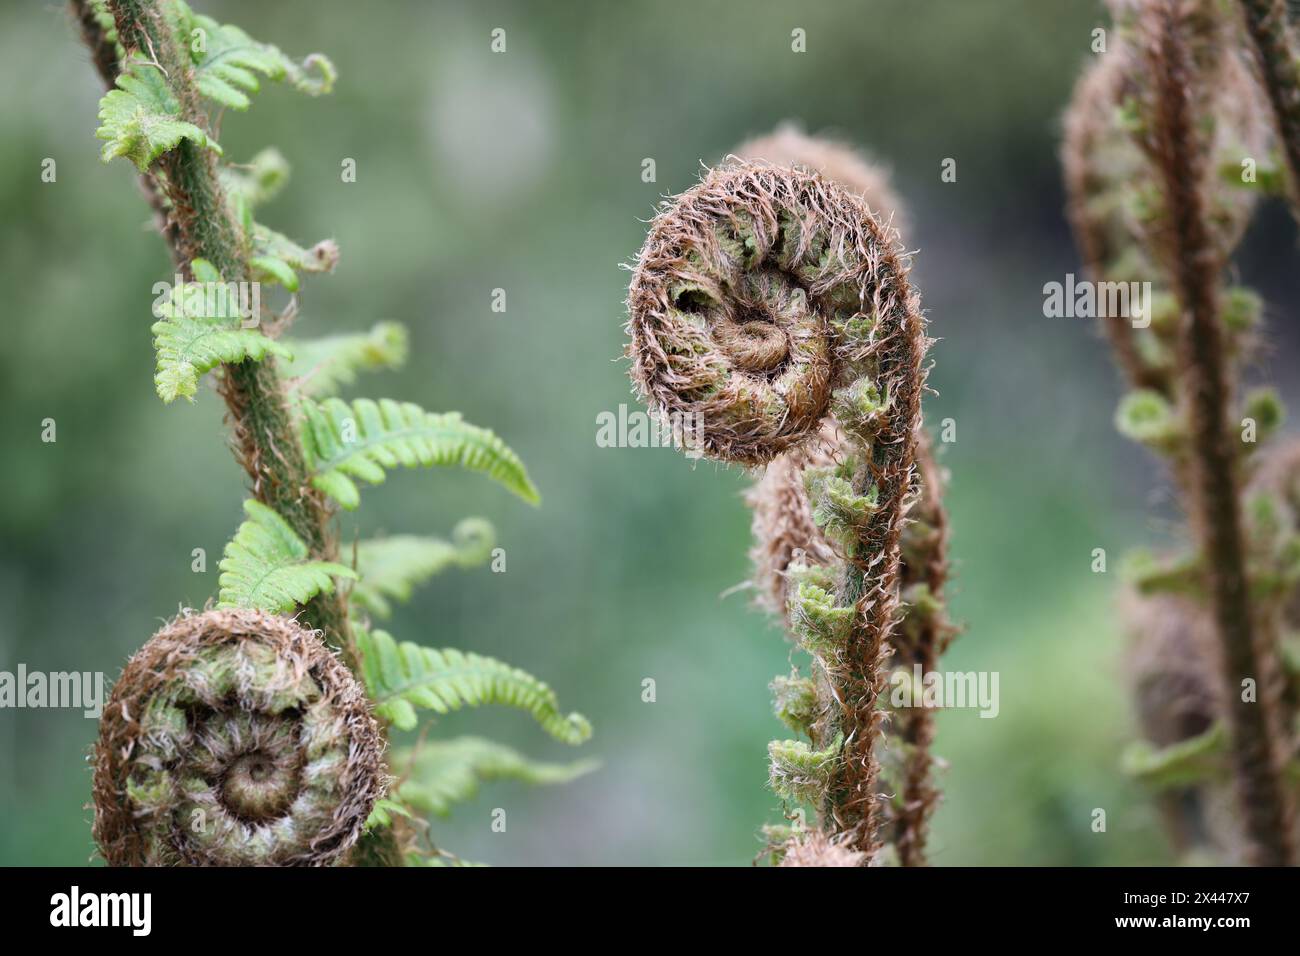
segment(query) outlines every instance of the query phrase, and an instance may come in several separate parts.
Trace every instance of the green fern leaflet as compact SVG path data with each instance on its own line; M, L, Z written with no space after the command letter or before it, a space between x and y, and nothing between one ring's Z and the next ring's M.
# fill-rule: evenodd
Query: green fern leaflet
M258 328L241 328L238 285L224 283L215 268L204 259L196 259L190 264L194 280L172 290L170 299L158 308L160 319L151 327L156 351L155 388L162 401L169 403L181 395L193 401L200 375L220 364L263 359L268 353L288 357L289 353L285 347L264 335Z
M101 124L96 131L96 137L107 141L101 151L103 162L109 162L118 155L129 158L142 173L162 154L176 147L182 139L190 139L196 146L210 148L220 154L220 146L195 124L180 119L181 106L158 67L137 53L116 80L117 89L107 92L100 101L99 117Z
M333 577L356 578L354 570L334 562L309 560L309 549L284 519L271 509L255 500L245 500L244 507L247 518L226 548L220 564L219 606L255 608L272 613L281 613L305 603L319 593L330 593L334 586Z
M590 738L592 725L580 713L561 714L556 695L549 686L524 671L489 657L453 649L435 650L409 642L398 643L384 631L357 629L356 640L362 659L363 676L378 714L403 730L414 729L418 723L416 707L443 714L463 708L494 704L511 706L528 712L546 732L560 741L576 745Z
M350 404L332 397L319 404L308 399L301 402L304 413L303 442L314 486L350 510L358 507L360 496L353 477L375 484L384 481L386 468L457 465L486 474L531 504L539 503L539 496L518 456L491 431L465 423L458 413L429 413L415 404L359 399Z
M246 110L251 103L247 94L259 91L258 73L274 81L287 81L298 90L313 95L328 93L337 75L331 61L319 54L312 54L300 65L273 45L255 41L237 26L219 24L210 17L196 14L182 0L176 0L174 20L178 38L189 51L198 88L203 95L231 109Z
M443 741L426 741L414 748L406 748L393 752L392 765L404 776L396 794L406 806L423 813L447 817L454 805L474 798L482 781L513 780L538 785L567 783L599 767L597 760L585 760L568 763L550 763L533 761L507 746L478 737L462 737Z
M351 600L377 617L387 619L393 613L389 600L408 601L414 587L453 565L465 569L484 563L491 555L496 535L491 524L482 518L465 518L455 527L451 541L435 537L397 535L360 542L357 548L357 567L361 580L352 590Z

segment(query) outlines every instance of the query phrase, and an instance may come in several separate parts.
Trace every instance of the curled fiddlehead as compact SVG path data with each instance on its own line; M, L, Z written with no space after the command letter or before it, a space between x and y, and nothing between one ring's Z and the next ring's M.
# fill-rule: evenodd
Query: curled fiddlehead
M781 617L789 633L796 638L792 587L816 568L841 573L834 549L817 524L804 482L805 470L832 466L842 458L843 433L832 424L826 424L815 441L772 460L745 498L753 511L754 546L751 551L760 606ZM915 455L920 488L902 535L902 556L899 574L904 616L892 639L890 666L911 675L914 664L930 673L954 633L945 613L943 594L947 580L947 518L943 503L943 474L936 461L928 431L918 431ZM893 732L884 746L899 753L885 764L896 771L896 779L881 779L881 789L889 798L884 838L895 847L901 865L924 864L928 822L939 795L932 782L933 713L926 707L906 707L889 715ZM733 152L741 159L802 167L818 172L861 197L879 217L901 231L908 217L885 172L847 144L805 134L785 123L771 134L746 141ZM774 686L778 693L791 679L781 678Z
M127 663L104 711L94 755L94 836L109 865L327 865L341 861L359 837L374 803L383 794L382 739L363 689L345 666L315 635L291 619L246 609L184 614L163 628Z
M921 314L896 237L855 194L810 171L740 161L712 170L697 185L660 209L635 265L628 301L633 381L646 402L663 415L691 415L707 456L754 467L811 442L828 422L843 431L842 459L834 466L806 472L815 519L843 562L837 579L810 610L820 624L817 655L825 683L812 733L817 751L781 754L818 767L812 778L799 766L779 775L775 753L773 777L816 782L823 815L836 843L869 855L878 848L877 740L887 641L897 612L900 534L915 493L915 454L927 342Z

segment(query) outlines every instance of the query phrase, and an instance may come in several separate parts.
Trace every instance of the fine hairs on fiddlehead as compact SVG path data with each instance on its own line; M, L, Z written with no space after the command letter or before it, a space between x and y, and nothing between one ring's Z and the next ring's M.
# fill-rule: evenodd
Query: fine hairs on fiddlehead
M916 493L915 454L928 339L897 238L855 194L807 170L738 161L718 168L660 209L634 267L628 299L631 375L643 399L659 414L688 416L696 422L704 453L718 460L756 467L812 441L829 422L844 432L843 458L835 467L809 473L809 494L819 523L844 562L839 578L808 601L810 630L817 630L820 686L810 728L814 746L793 741L773 745L773 777L817 806L832 842L868 860L879 848L878 743L883 715L878 705L899 598L900 534Z
M804 482L805 470L831 467L841 459L842 432L828 423L814 442L771 461L746 497L754 513L752 556L760 606L781 617L788 634L799 640L791 615L791 590L815 568L839 577L840 563L830 542L818 527ZM919 494L903 530L900 572L903 617L892 638L890 667L912 679L913 665L930 674L954 633L943 606L947 577L947 515L942 503L943 475L934 458L930 436L924 428L917 435L916 454ZM899 751L897 759L883 760L881 788L885 801L884 837L904 867L924 864L929 818L939 798L932 781L933 712L928 707L905 707L891 713L884 749ZM876 215L903 234L908 218L886 172L843 143L804 134L791 124L783 124L774 133L747 141L732 151L739 159L812 169L863 198ZM790 725L790 690L800 686L797 675L774 682L779 715Z
M1129 760L1146 778L1188 782L1188 774L1212 774L1206 754L1218 748L1235 788L1240 838L1230 842L1245 862L1282 864L1293 858L1293 795L1281 769L1292 749L1282 722L1279 617L1291 559L1284 548L1262 547L1260 524L1247 508L1243 487L1258 454L1255 450L1282 419L1281 405L1269 390L1237 399L1239 369L1256 344L1260 302L1249 290L1224 287L1223 276L1260 193L1270 191L1277 179L1266 166L1249 178L1242 170L1264 161L1272 145L1263 98L1246 65L1245 37L1232 7L1213 0L1112 0L1118 40L1080 82L1066 122L1065 165L1073 225L1090 272L1103 281L1156 281L1164 288L1148 306L1149 328L1112 314L1105 325L1120 364L1135 390L1120 407L1118 426L1168 459L1199 550L1174 561L1147 559L1134 565L1137 590L1163 610L1188 620L1178 640L1190 648L1196 634L1212 634L1214 653L1190 658L1214 661L1216 691L1212 707L1216 723L1198 734L1171 734L1181 697L1137 690L1149 743L1161 749ZM1138 660L1159 659L1150 655L1152 608L1131 612ZM1148 689L1184 685L1172 671L1166 681L1146 680Z
M297 293L303 274L330 272L341 255L332 239L305 248L253 218L288 179L288 162L276 150L264 150L243 165L226 160L207 107L245 111L265 78L314 96L329 91L337 76L329 60L316 53L298 63L274 46L197 13L181 0L71 0L82 35L109 90L100 103L102 158L128 158L139 172L181 279L155 302L156 391L163 401L195 400L202 376L214 372L238 455L252 485L244 519L223 553L216 610L185 615L159 633L127 666L106 714L95 761L96 840L109 863L442 865L450 855L434 845L420 816L468 797L481 780L507 777L541 783L566 781L594 766L539 764L482 738L428 741L429 753L455 754L455 762L430 760L420 745L386 751L388 732L417 729L420 714L493 704L524 709L553 737L578 745L592 734L585 717L560 712L555 692L532 675L489 657L399 641L371 624L435 573L486 562L494 532L482 518L461 522L452 540L403 534L358 543L344 563L334 516L360 506L361 484L380 484L390 469L457 466L483 474L531 505L541 500L521 460L500 438L452 413L432 413L413 403L337 396L363 371L400 366L409 348L406 330L383 322L367 333L296 341L281 335L299 317L295 301L274 317L245 314L239 287L279 286ZM402 787L384 796L388 781L401 778Z
M330 865L352 848L384 787L381 735L360 682L314 635L293 620L246 609L183 614L156 634L127 664L105 709L94 757L95 836L109 865Z

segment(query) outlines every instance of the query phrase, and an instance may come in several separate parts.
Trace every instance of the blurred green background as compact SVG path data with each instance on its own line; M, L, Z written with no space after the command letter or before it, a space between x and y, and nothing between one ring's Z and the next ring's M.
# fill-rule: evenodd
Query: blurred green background
M452 472L395 474L341 522L346 539L380 530L445 533L466 513L491 517L507 554L507 573L447 572L398 613L390 628L399 638L498 655L541 676L597 726L584 752L604 761L598 773L554 790L495 783L433 828L437 842L472 860L535 864L747 864L760 848L757 826L780 816L766 782L766 740L785 733L770 713L766 683L788 664L780 631L729 589L747 578L746 475L662 449L597 448L596 414L635 402L620 358L627 263L659 196L681 190L737 142L789 118L862 144L891 167L912 214L917 279L938 343L926 420L956 419L957 441L945 447L956 573L951 606L966 630L945 661L947 668L1001 672L1001 714L942 713L936 750L950 761L932 843L936 864L1120 864L1169 861L1149 803L1116 769L1131 727L1114 606L1122 552L1174 534L1167 484L1154 465L1112 431L1119 386L1102 343L1086 320L1043 318L1042 285L1078 268L1063 216L1056 151L1059 117L1102 14L1097 2L830 0L808 5L711 0L604 3L209 2L195 7L296 55L326 51L341 71L335 94L314 101L268 84L248 114L226 113L220 139L234 161L276 144L294 165L290 186L259 218L305 243L333 235L344 253L335 275L305 281L297 335L349 330L396 318L411 327L414 356L402 373L363 379L351 394L388 395L462 413L501 434L525 459L545 501L534 511L480 478ZM216 559L239 520L244 478L227 451L220 399L204 388L196 405L162 406L151 389L150 287L173 271L127 163L100 164L94 136L99 83L62 4L34 1L0 11L0 72L9 91L0 121L0 264L6 335L0 354L0 670L117 670L179 605L200 606L216 590ZM77 711L0 710L0 863L80 863L90 859L88 750L97 726ZM1297 342L1281 302L1294 293L1294 240L1285 214L1268 208L1251 231L1242 272L1272 302L1272 345L1259 374L1294 366ZM574 757L515 712L479 711L440 721L433 733L488 732L540 757ZM1107 548L1111 574L1090 573L1094 547ZM491 808L508 809L507 833L490 832ZM507 289L507 313L490 311L491 289ZM494 27L506 29L507 54L489 52ZM807 30L807 53L790 52L792 28ZM190 571L193 548L207 549L208 573ZM57 183L39 181L43 158L57 160ZM44 418L57 420L57 444L39 441ZM357 183L340 182L340 162L356 159ZM946 157L958 160L957 183L939 180ZM1090 831L1095 807L1107 809L1108 832ZM645 677L657 681L657 703L640 700ZM656 160L657 183L641 181L643 158Z

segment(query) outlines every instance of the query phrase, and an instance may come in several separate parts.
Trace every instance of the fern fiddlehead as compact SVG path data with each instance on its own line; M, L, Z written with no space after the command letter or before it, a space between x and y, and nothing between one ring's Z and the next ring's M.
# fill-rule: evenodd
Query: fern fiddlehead
M782 618L788 632L797 638L790 615L791 585L814 568L831 570L840 564L833 547L818 527L804 482L806 469L831 467L842 458L843 433L827 424L813 443L772 460L746 497L753 512L753 560L760 605ZM902 534L900 576L902 619L892 638L891 667L911 676L914 664L930 674L954 633L945 613L944 594L948 575L946 510L943 505L943 474L936 461L928 430L918 431L915 453L919 492ZM903 866L924 864L928 822L939 797L932 781L933 712L927 707L906 707L889 715L894 730L884 747L900 750L897 779L882 781L881 791L889 795L885 833ZM733 151L740 159L801 167L816 171L863 198L874 212L902 234L908 219L902 203L891 187L887 173L844 143L808 135L785 123L773 133L745 142ZM779 697L788 697L792 678L780 678L772 687ZM789 715L789 703L778 707Z
M383 787L382 738L361 685L315 635L292 620L251 610L221 610L182 615L158 632L127 664L105 709L94 757L95 837L110 865L327 865L338 861L355 843Z
M877 740L882 717L877 700L883 685L888 639L898 607L899 536L915 491L914 460L927 341L919 305L894 238L859 197L811 172L743 162L711 170L697 185L661 208L637 259L628 297L631 375L645 401L661 413L693 416L707 456L754 467L810 441L831 420L845 433L844 458L836 467L809 473L809 494L825 534L844 557L842 576L811 615L836 622L825 629L816 655L824 674L822 706L811 729L814 750L800 744L773 755L774 769L816 791L823 816L838 845L868 856L878 848Z

